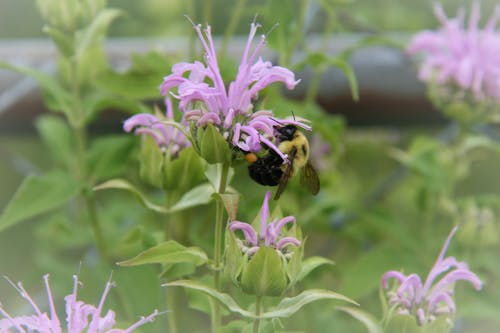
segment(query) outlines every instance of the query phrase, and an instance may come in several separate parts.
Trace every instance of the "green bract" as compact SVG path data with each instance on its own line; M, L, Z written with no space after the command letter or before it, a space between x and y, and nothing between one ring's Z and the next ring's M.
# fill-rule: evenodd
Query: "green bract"
M285 291L287 284L286 270L285 265L280 256L275 249L268 247L261 247L252 257L248 262L243 265L241 277L241 288L247 293L259 296L279 296Z

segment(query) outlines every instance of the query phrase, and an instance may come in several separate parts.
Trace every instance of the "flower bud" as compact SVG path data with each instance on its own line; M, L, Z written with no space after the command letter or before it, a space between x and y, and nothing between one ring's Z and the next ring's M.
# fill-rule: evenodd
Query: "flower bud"
M244 292L258 296L279 296L284 292L287 287L288 281L287 281L285 265L281 257L276 250L270 247L261 246L248 262L244 264L241 276L241 286Z

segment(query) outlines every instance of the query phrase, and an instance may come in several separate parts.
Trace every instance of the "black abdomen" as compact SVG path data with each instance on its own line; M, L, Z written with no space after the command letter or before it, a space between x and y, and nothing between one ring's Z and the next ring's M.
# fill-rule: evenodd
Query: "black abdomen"
M252 179L261 185L274 186L278 185L281 179L283 172L281 168L283 160L276 154L270 154L262 158L259 158L256 162L248 166L249 174Z

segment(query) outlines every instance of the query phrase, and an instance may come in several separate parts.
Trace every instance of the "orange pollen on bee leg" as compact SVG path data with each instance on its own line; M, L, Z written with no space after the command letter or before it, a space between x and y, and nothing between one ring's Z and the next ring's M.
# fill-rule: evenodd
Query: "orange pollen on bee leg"
M258 160L258 156L254 153L248 153L245 155L245 159L246 159L248 163L254 163Z

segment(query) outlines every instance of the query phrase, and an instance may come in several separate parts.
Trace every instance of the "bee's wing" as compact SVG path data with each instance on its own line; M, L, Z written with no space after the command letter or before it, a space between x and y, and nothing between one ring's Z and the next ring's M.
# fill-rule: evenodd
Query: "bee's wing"
M308 161L305 166L301 169L300 176L300 182L303 186L307 187L310 192L314 195L315 195L319 192L320 188L320 184L318 175L316 171L309 161Z
M293 170L294 166L293 165L296 153L297 153L297 150L294 146L290 152L288 159L291 162L286 165L286 169L284 171L282 175L279 183L278 188L274 197L274 200L278 200L280 196L284 191L285 190L288 183L288 182L293 175Z

